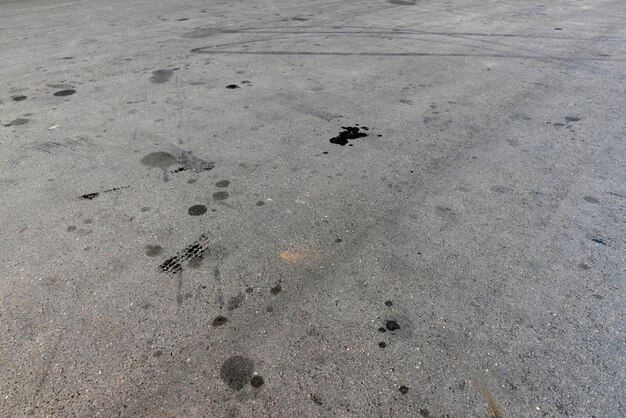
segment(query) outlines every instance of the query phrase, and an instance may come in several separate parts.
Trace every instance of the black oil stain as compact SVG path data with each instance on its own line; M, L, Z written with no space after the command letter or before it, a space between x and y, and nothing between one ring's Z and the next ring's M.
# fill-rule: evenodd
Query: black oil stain
M229 180L219 180L215 185L220 188L225 188L229 186L230 182Z
M562 127L566 125L563 123L554 123L553 126L559 128L557 127Z
M229 358L222 365L220 371L220 378L232 389L238 391L242 390L246 384L251 379L254 369L254 365L253 361L242 356L237 355Z
M400 329L400 327L398 323L396 321L392 320L388 320L385 324L386 329L390 331L394 331Z
M197 179L192 178L192 179L187 180L188 185L189 184L193 184L196 183Z
M141 210L141 212L147 212L151 210L151 208L149 207L143 207L139 210Z
M594 242L604 245L606 245L606 242L604 238L600 237L595 237L591 239Z
M226 86L227 89L238 89L241 87L235 84L231 84Z
M219 191L221 192L216 192L212 195L214 200L217 201L221 201L225 200L229 197L229 193L224 191Z
M202 215L207 212L207 207L204 205L198 204L200 205L195 205L190 207L188 210L188 214L192 216L198 216Z
M169 147L173 153L161 151L153 152L143 157L140 161L142 164L150 168L160 168L163 172L163 181L169 181L167 168L176 164L181 164L184 166L171 172L171 173L175 173L189 169L197 173L214 168L214 163L206 161L200 158L193 156L191 152L180 149L174 146Z
M403 385L399 387L399 391L403 394L407 394L409 390L409 388L408 387Z
M290 20L297 21L308 21L308 19L306 18L298 17L294 17Z
M185 263L198 258L202 258L204 253L208 248L209 237L205 234L202 234L194 243L186 247L174 256L168 259L159 266L162 271L173 276L179 275L183 270L183 263Z
M224 325L228 320L227 319L227 318L221 315L215 317L212 323L212 326L216 327Z
M227 310L231 311L237 309L243 302L245 298L243 294L239 293L238 295L230 298L229 299L227 306Z
M92 200L100 195L98 194L100 193L96 192L94 193L85 194L79 197L85 199L89 200Z
M181 18L176 21L186 21L190 18Z
M323 403L323 402L319 395L315 394L311 394L311 398L314 403L318 405L322 405Z
M73 95L77 91L73 89L64 89L66 90L61 90L54 93L53 92L53 96L61 97L66 96Z
M67 233L68 232L71 232L77 229L77 227L73 225L71 225L66 228Z
M256 202L256 206L260 206L258 207L265 205L265 202L261 200L260 200Z
M590 196L584 196L583 199L588 202L591 203L595 204L599 204L600 202L597 198Z
M245 290L246 293L248 294L252 294L254 290L252 287L247 287Z
M81 195L80 198L88 200L92 200L99 196L100 194L101 193L107 193L121 190L131 187L129 186L121 186L123 187L118 187L105 190L101 192L88 193L88 194Z
M17 118L4 125L6 127L15 126L19 126L24 125L30 122L30 119L24 118Z
M379 342L379 346L380 348L384 348L386 347L386 343L384 342Z
M341 243L342 241L342 239L340 238L336 238L335 241L337 243Z
M330 139L330 143L336 144L341 146L345 146L348 142L350 140L368 136L368 134L364 132L360 132L360 128L357 126L353 127L341 127L344 131L339 133L338 136L334 137Z
M255 376L254 375L250 381L250 385L255 388L259 388L260 387L264 384L264 380L262 376L258 375Z
M602 295L598 294L593 294L592 296L597 299L600 300L604 299L604 297Z
M581 263L579 263L578 266L581 270L587 270L591 269L591 266L583 262Z
M173 75L174 71L170 69L160 69L152 72L152 77L149 78L152 83L159 84L165 83L169 81Z
M572 116L566 116L565 118L566 122L575 122L580 121L580 118Z
M28 97L24 95L18 95L16 96L12 96L12 100L17 102L25 100Z
M270 289L270 293L273 295L278 295L282 290L282 286L279 284L278 284Z
M385 301L385 305L388 307L391 307L393 305L392 301L388 300L389 301Z
M162 254L163 250L162 246L156 245L150 245L150 244L145 246L146 251L146 255L150 257L154 257L159 255Z
M153 152L143 157L140 161L143 164L151 168L159 167L162 168L166 168L172 165L179 163L179 160L171 154L166 152L159 151L157 152Z
M559 31L564 30L561 28L556 27L556 28L553 29Z
M382 333L384 333L388 330L385 329L387 328L382 327L378 328L378 331Z

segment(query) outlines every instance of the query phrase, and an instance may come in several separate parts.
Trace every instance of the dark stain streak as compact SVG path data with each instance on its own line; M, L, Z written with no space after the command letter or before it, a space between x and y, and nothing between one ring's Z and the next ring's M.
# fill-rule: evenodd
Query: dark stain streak
M245 385L251 378L254 370L254 364L252 360L239 355L228 358L223 364L220 369L220 378L232 389L238 391L242 390Z
M73 89L66 89L64 90L58 91L54 93L53 92L53 96L62 97L72 95L77 91Z
M100 194L101 193L107 193L124 189L131 187L129 186L121 186L123 187L119 187L105 190L103 192L97 192L85 194L80 196L80 198L88 200L92 200L99 196Z
M205 234L202 234L194 243L186 247L175 255L162 263L159 267L162 271L172 276L180 275L183 271L183 264L197 258L202 258L204 253L208 248L209 237Z
M152 72L152 77L149 78L152 83L159 84L165 83L169 81L173 75L173 70L171 69L160 69Z

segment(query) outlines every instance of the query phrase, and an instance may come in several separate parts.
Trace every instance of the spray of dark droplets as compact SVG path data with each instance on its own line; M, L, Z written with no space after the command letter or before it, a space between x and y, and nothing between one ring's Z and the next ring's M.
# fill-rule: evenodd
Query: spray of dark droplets
M368 136L368 134L360 131L360 128L355 126L356 127L341 127L345 130L339 133L339 135L330 139L330 143L339 145L344 146L349 143L347 142L350 140Z

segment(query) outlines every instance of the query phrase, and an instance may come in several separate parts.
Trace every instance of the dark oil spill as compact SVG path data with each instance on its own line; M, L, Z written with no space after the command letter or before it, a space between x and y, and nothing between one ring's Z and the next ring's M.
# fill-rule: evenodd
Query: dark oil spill
M229 180L219 180L215 185L220 188L224 188L229 186L230 182Z
M184 167L180 167L171 171L172 174L178 173L183 171L187 170L187 168L183 166Z
M159 255L162 254L163 250L162 246L156 245L146 245L145 247L146 251L146 255L150 257L154 257Z
M231 311L236 309L242 304L245 299L244 295L241 293L237 294L239 295L229 298L229 300L227 306L227 310Z
M580 118L572 116L566 116L565 118L566 122L575 122L580 121Z
M384 342L379 342L379 346L380 348L384 348L386 347L386 343Z
M202 215L207 212L207 207L204 205L193 205L195 206L191 206L188 210L188 214L192 216L198 216Z
M238 391L242 389L251 378L254 370L254 361L239 355L228 358L222 365L220 369L220 378L232 389Z
M330 139L330 143L339 145L344 146L349 143L347 141L368 136L368 134L364 132L360 132L360 128L357 126L353 127L341 127L345 130L339 133L339 135Z
M255 205L259 207L265 205L265 202L262 200L258 200L260 201L257 201Z
M178 19L178 21L186 21L190 19L188 18L182 18Z
M315 394L311 394L311 398L314 403L318 405L322 405L323 403L323 402L319 395Z
M606 245L606 241L603 238L599 237L595 237L591 239L593 242L598 243L602 245Z
M19 95L17 96L12 96L12 100L17 102L25 100L28 97L23 95Z
M165 168L178 163L178 159L169 153L160 151L156 152L153 152L143 157L140 161L143 164L151 168L159 167L161 168Z
M238 89L241 87L235 84L231 84L226 86L227 89Z
M282 286L279 284L278 284L270 289L270 293L273 295L278 295L282 290Z
M385 300L385 304L387 307L391 307L393 305L392 301L388 301L390 300L386 301Z
M386 329L390 331L394 331L400 329L400 327L398 323L396 321L392 320L388 320L385 324Z
M224 191L219 191L221 192L216 192L212 195L214 200L217 201L221 201L225 200L229 197L229 193Z
M77 91L73 89L64 89L66 90L61 90L54 93L52 94L55 96L60 97L72 95Z
M260 387L264 384L264 380L262 376L258 375L255 376L254 375L250 381L251 386L255 388L259 388Z
M204 253L208 248L209 237L205 234L202 234L194 243L186 247L174 256L168 259L159 266L162 271L170 275L175 276L183 272L183 263L185 263L195 259L202 258Z
M159 84L165 83L169 81L173 75L173 70L169 69L160 69L152 72L152 77L149 78L152 83Z
M212 326L216 327L224 325L227 321L227 318L221 315L220 315L216 317L215 317L212 323Z
M100 194L101 193L105 193L117 191L131 187L129 186L121 186L123 187L119 187L105 190L101 192L88 193L88 194L81 195L80 198L88 200L92 200L99 196Z
M378 331L382 333L384 333L388 330L385 329L387 328L382 327L378 328Z
M30 122L30 119L24 118L17 118L4 125L6 127L15 126L19 126L24 125Z
M409 390L409 388L408 387L403 385L399 387L399 391L403 394L407 394Z

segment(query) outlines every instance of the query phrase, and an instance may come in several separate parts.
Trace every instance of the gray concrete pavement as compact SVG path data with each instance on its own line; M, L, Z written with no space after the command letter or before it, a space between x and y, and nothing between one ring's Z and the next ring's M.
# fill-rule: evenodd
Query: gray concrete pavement
M626 4L621 0L530 1L423 0L95 1L0 1L0 416L68 416L225 417L229 416L626 417L625 269L626 129Z

